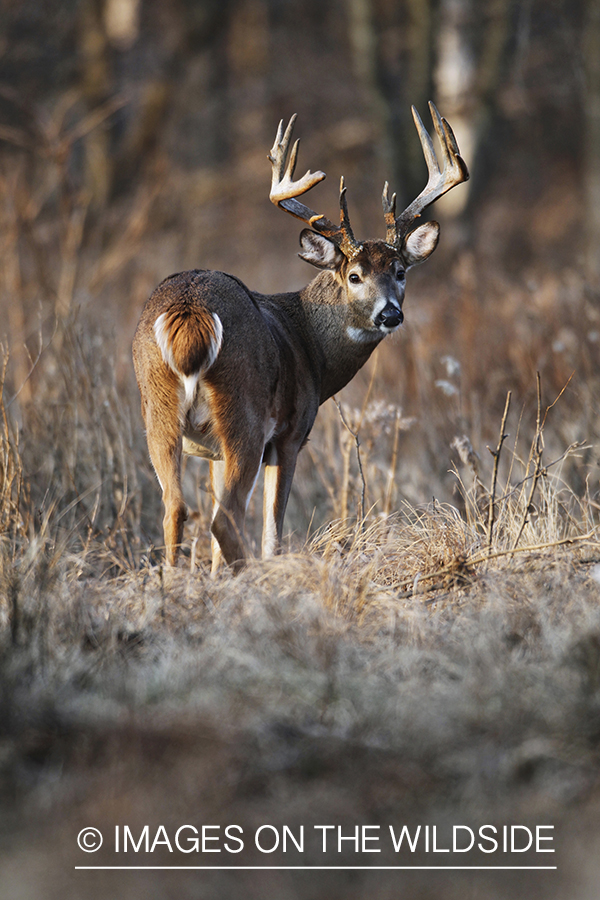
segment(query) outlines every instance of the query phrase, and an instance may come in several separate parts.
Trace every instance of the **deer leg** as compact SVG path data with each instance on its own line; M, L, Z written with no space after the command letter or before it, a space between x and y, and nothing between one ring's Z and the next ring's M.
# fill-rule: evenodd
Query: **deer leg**
M263 520L262 555L266 558L278 553L281 547L284 518L295 469L297 456L297 451L285 454L280 451L276 465L267 464L265 468L263 504Z
M163 530L167 565L175 566L182 539L184 522L187 517L187 509L183 499L181 487L181 468L182 440L179 419L179 398L175 392L173 403L147 404L145 411L145 415L149 453L162 490L165 513L163 521Z
M218 511L223 494L225 479L225 465L223 461L211 461L209 465L210 471L211 490L213 497L213 510L212 520L213 522ZM214 534L211 534L211 545L212 557L211 574L214 575L222 565L223 561L223 557L220 546Z
M214 498L219 502L210 528L221 550L217 557L213 556L212 572L216 571L222 556L228 564L238 568L242 566L247 555L244 537L244 530L246 510L260 470L262 451L261 445L260 454L252 453L226 455L223 465L222 485L217 485L220 495ZM213 463L213 472L217 478L215 468Z

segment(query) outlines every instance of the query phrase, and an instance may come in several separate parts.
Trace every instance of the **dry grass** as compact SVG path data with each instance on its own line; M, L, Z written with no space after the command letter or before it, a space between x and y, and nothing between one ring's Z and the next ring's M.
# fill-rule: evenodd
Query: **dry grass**
M525 309L530 290L485 277L471 254L462 254L439 281L435 309L459 308L452 320L407 301L408 326L399 344L390 343L347 394L324 407L299 464L287 518L289 552L273 561L252 561L240 576L208 577L210 499L203 464L187 463L184 488L192 510L180 569L163 569L160 494L148 459L129 362L129 327L116 334L94 307L105 305L114 321L133 320L149 290L171 267L168 223L151 228L149 209L168 205L160 183L91 221L85 197L72 193L59 159L51 157L28 178L19 166L4 172L2 307L10 311L11 355L3 348L0 423L0 823L0 897L114 897L115 882L65 880L78 859L74 838L82 825L203 822L353 824L543 821L557 826L561 873L553 882L451 876L442 884L414 875L414 897L459 898L594 896L597 871L590 843L597 840L600 709L600 596L597 471L591 442L597 442L597 351L584 334L593 312L580 278L549 276L536 295L545 329L533 337ZM211 874L201 883L181 874L176 889L184 897L397 897L396 875L266 876ZM122 896L164 897L173 893L173 880L141 877L120 885ZM553 404L578 361L584 377ZM258 540L260 501L250 507L250 540ZM514 389L513 405L502 420L507 384ZM542 382L551 402L534 389L539 358ZM566 352L583 346L583 362ZM582 833L587 849L575 852Z
M545 464L541 447L558 405L532 436L503 447L496 477L494 529L488 540L494 464L465 452L457 505L433 501L419 509L406 503L393 513L386 512L400 491L397 480L401 416L398 409L365 404L361 412L326 410L311 445L312 482L300 473L295 488L305 504L320 503L326 524L289 537L291 552L270 562L253 561L239 577L207 575L205 527L209 504L201 489L203 473L187 469L188 499L201 498L188 538L198 537L193 565L188 548L182 567L171 572L161 565L159 503L135 409L136 398L116 388L110 357L73 322L47 347L31 377L31 401L11 403L5 380L2 411L1 586L0 787L12 836L4 853L8 874L0 896L81 896L76 882L60 887L64 871L75 864L75 835L82 824L208 822L340 823L534 821L552 822L562 836L561 877L544 886L515 887L510 896L559 896L565 883L591 884L596 875L591 855L577 872L568 862L577 817L590 823L597 811L600 662L600 555L594 498L566 487L560 476L575 447L557 465ZM244 879L234 888L225 876L212 875L209 896L326 896L337 882ZM365 875L345 886L345 896L393 896L393 880ZM164 896L165 883L141 879L123 889L127 896ZM445 884L442 897L462 896L467 885L457 875ZM504 897L504 882L487 877L486 897ZM86 896L102 896L107 887L86 882ZM308 512L296 503L290 520L301 522ZM424 876L418 896L431 896ZM367 514L356 518L364 494ZM193 890L182 875L181 890Z

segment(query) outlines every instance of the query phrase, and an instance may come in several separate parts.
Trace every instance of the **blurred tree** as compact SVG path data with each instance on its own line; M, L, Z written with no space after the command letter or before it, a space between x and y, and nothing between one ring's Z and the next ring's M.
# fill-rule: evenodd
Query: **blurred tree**
M81 85L84 99L89 111L93 110L108 100L114 88L104 16L105 0L81 0L78 35L81 70ZM85 151L84 184L92 206L96 208L105 206L111 189L113 169L109 127L104 123L85 136L84 143Z
M472 6L473 17L471 30L466 23L467 34L471 32L471 45L470 50L474 63L456 99L459 113L463 121L467 120L465 140L465 149L471 161L472 177L470 184L469 199L475 202L488 177L490 166L494 165L494 145L500 90L502 86L510 46L509 42L511 18L515 0L492 0L483 8L476 5Z
M382 171L395 172L392 134L391 127L392 112L390 101L385 91L380 77L381 55L379 44L379 35L376 28L376 14L373 0L348 0L349 24L349 36L355 74L367 94L371 112L376 124L377 149Z
M369 96L371 110L377 126L378 152L382 170L388 174L391 188L398 195L398 208L403 208L422 189L425 168L421 151L414 137L414 129L410 109L412 103L423 113L432 94L432 70L435 23L435 0L405 0L399 3L394 0L351 0L348 4L350 40L356 76Z
M584 141L584 169L583 173L585 208L585 260L586 276L597 291L600 287L600 4L599 0L588 0L587 5L585 27L583 33L583 54L585 77L583 97L583 107L585 128Z
M129 49L139 37L140 25L140 12L141 0L105 0L103 15L105 28L108 39L113 46L123 50Z
M508 173L519 193L540 199L557 180L548 170L575 172L586 192L587 269L597 278L599 145L598 0L491 0L484 4L471 0L320 0L46 0L4 1L0 21L0 136L16 145L39 146L36 115L51 117L76 91L83 102L73 103L64 115L65 131L113 98L127 96L127 105L72 143L67 172L75 188L85 187L96 209L122 200L154 175L157 157L164 172L201 171L215 187L226 164L237 160L251 176L270 141L273 120L294 110L311 114L315 134L324 139L326 153L346 153L345 166L366 172L365 183L387 177L401 207L423 188L425 168L410 115L410 103L416 104L428 126L426 103L432 97L453 124L472 173L468 218L473 221L484 187L491 202L500 202ZM510 243L524 248L530 239L515 222ZM459 202L467 196L467 188L452 199ZM217 188L202 197L217 197Z

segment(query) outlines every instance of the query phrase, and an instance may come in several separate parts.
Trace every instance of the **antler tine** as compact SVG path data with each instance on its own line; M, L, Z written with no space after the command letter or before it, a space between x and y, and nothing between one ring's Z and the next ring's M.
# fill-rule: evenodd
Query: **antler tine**
M272 164L272 184L270 198L277 205L283 200L296 197L306 192L326 177L325 173L319 171L311 173L310 168L300 180L292 181L298 156L299 140L296 140L289 154L290 143L297 114L293 114L284 134L283 129L283 119L279 125L275 141L268 157Z
M279 177L282 172L282 159L280 150L282 146L283 132L283 118L279 123L274 143L268 155L268 159L272 164L274 176L276 172ZM294 121L294 115L290 122L291 125Z
M396 220L395 216L396 208L396 193L392 193L391 200L389 196L389 185L386 180L382 194L382 204L387 231L386 232L386 243L393 245L396 237Z
M453 131L448 121L445 117L442 117L442 122L444 129L448 144L452 152L452 157L461 161L464 167L466 165L460 156L460 151Z
M424 127L422 120L414 104L411 108L413 118L418 134L429 174L429 180L435 175L439 175L440 171L431 136ZM441 128L441 121L438 125L439 115L434 105L430 101L430 107L435 128L441 143L443 147L444 141L443 132Z
M384 184L382 195L382 203L385 214L391 213L395 213L396 203L396 193L393 193L390 200L389 193L389 183L386 181Z
M389 216L384 203L384 213L388 227L386 242L399 247L407 233L414 219L420 216L424 209L456 185L468 180L469 174L466 164L460 155L455 136L447 120L441 116L434 104L430 100L429 105L434 127L440 141L443 164L443 171L439 166L431 137L425 128L416 109L412 106L412 114L419 137L428 170L428 180L425 187L418 196L396 219L392 230L388 221Z
M348 259L354 258L363 247L355 239L350 223L348 211L346 195L347 191L343 175L340 180L340 225L341 239L339 243L339 247Z
M461 170L458 159L466 169L464 162L460 159L458 145L450 124L445 118L441 116L433 103L429 100L429 106L434 126L440 142L441 149L445 164L444 169L452 170L453 174Z
M355 241L350 224L345 196L346 190L342 179L340 191L341 225L337 227L322 214L317 213L296 199L320 182L326 177L325 173L320 171L313 173L309 169L301 179L293 180L298 154L299 140L295 140L290 153L290 144L296 117L294 113L284 132L282 119L279 125L275 141L268 157L272 165L272 181L270 195L271 202L303 221L323 235L333 240L349 259L362 247Z

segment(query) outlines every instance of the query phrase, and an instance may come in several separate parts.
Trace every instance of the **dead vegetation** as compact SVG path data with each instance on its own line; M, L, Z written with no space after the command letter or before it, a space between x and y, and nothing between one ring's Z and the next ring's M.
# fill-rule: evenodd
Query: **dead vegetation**
M591 898L597 896L600 736L599 295L577 267L582 231L578 159L561 149L564 133L576 144L576 103L555 129L562 94L533 57L502 89L505 134L487 196L481 186L467 222L443 221L443 239L428 272L415 272L408 291L405 327L335 403L325 405L299 463L287 517L288 553L270 562L253 561L239 577L208 578L210 498L203 464L188 461L184 484L191 511L180 568L162 567L160 494L147 455L129 357L133 326L150 291L169 272L199 265L231 271L262 291L295 288L307 274L293 261L297 235L266 215L265 155L283 98L229 83L230 104L214 102L201 74L208 62L220 80L219 53L208 47L178 84L198 107L187 119L174 79L147 97L148 127L164 141L150 152L139 138L113 199L91 194L79 176L95 157L114 164L103 127L118 110L121 95L105 102L58 89L35 109L18 105L20 129L1 132L8 145L0 161L0 311L2 315L0 459L0 898L126 897L219 897L396 898L400 892L421 898ZM107 833L118 823L180 826L184 821L282 825L518 822L556 825L557 875L416 875L401 881L396 873L224 873L139 873L130 881L75 875L78 829L92 823ZM342 64L335 103L322 90L324 71L293 30L276 32L304 115L315 115L319 166L351 175L365 232L382 226L375 197L388 173L374 157L379 126L368 111L382 108L358 92ZM185 137L217 139L209 163L193 158ZM162 132L150 114L152 103L173 113ZM545 105L523 94L536 72ZM218 139L235 122L229 159ZM250 540L259 534L260 509L251 507ZM253 36L231 15L240 47ZM312 4L331 23L341 8ZM402 42L406 30L396 25L385 40ZM524 41L531 3L518 15ZM396 24L403 5L383 4ZM309 38L320 48L324 25ZM547 119L556 135L548 150ZM241 3L247 15L263 4ZM174 862L164 854L142 862Z
M571 861L579 827L596 836L600 670L598 497L596 460L595 380L563 379L546 366L525 390L528 369L511 369L516 384L510 408L502 392L516 349L506 341L496 349L488 406L481 399L483 372L470 370L471 319L458 316L453 327L462 367L427 309L413 308L417 324L377 360L351 392L322 409L298 469L288 513L288 553L270 562L253 561L239 577L208 578L210 498L203 464L188 462L184 485L191 510L181 567L173 572L162 567L160 494L148 458L128 361L120 358L122 342L91 304L65 304L69 254L73 252L40 213L27 222L9 205L5 212L19 241L5 247L8 270L20 274L8 287L24 315L16 340L2 350L0 545L0 795L6 814L1 828L5 896L78 896L79 886L61 887L64 871L76 864L78 822L111 829L116 822L238 821L249 828L267 821L290 824L489 821L544 819L562 835L561 878L539 886L539 897L559 896L563 884L593 884L596 874L591 854L577 868ZM132 263L141 233L133 223L120 250L89 237L67 294L81 298L129 286L136 298L144 285ZM320 897L339 889L338 881L262 882L246 877L242 891L249 898L275 893ZM394 895L395 881L366 874L346 886L347 897ZM585 349L584 286L573 287L572 327ZM511 305L521 352L529 340L515 295L509 296L499 324ZM131 885L129 895L163 896L168 889L160 878ZM211 892L228 897L240 888L212 873ZM141 224L143 201L134 198L122 221ZM443 888L447 898L464 895L466 882L455 876ZM488 877L485 896L504 897L505 882ZM260 533L260 510L251 507L251 541ZM85 896L103 896L112 889L100 880ZM453 279L441 285L436 301L444 306ZM536 896L530 881L510 896ZM406 412L391 383L405 385ZM556 287L550 319L563 297ZM431 886L424 876L418 888L427 897ZM36 207L20 193L23 211Z
M189 502L196 507L180 569L164 569L159 540L161 510L137 421L136 398L116 386L110 359L82 322L62 324L35 364L30 403L17 402L5 379L2 411L1 590L0 788L12 836L7 847L19 859L31 834L46 877L8 867L8 887L25 884L29 896L39 896L75 861L77 824L122 822L239 821L245 828L271 820L276 823L464 821L544 819L563 833L562 875L539 896L558 896L565 879L591 884L596 874L590 859L576 875L570 865L574 812L591 822L597 809L600 666L600 552L595 494L577 494L564 480L570 466L585 465L586 447L576 443L546 462L545 438L561 408L538 397L532 437L523 425L506 440L508 411L492 453L480 457L463 441L456 501L398 506L399 435L411 432L399 409L366 399L361 410L326 407L310 446L311 475L296 479L302 502L291 509L292 523L305 521L307 506L319 504L322 520L289 535L289 553L268 562L253 561L240 576L208 577L208 496L202 487L207 473L187 467ZM347 888L347 896L387 895L394 882L365 875ZM159 896L164 882L142 880L129 891ZM325 896L333 882L309 880L304 896ZM457 897L465 886L457 875L447 883L444 896ZM227 877L210 876L216 896L228 895ZM244 880L245 896L260 896L259 882ZM488 880L488 896L504 896L501 881Z

